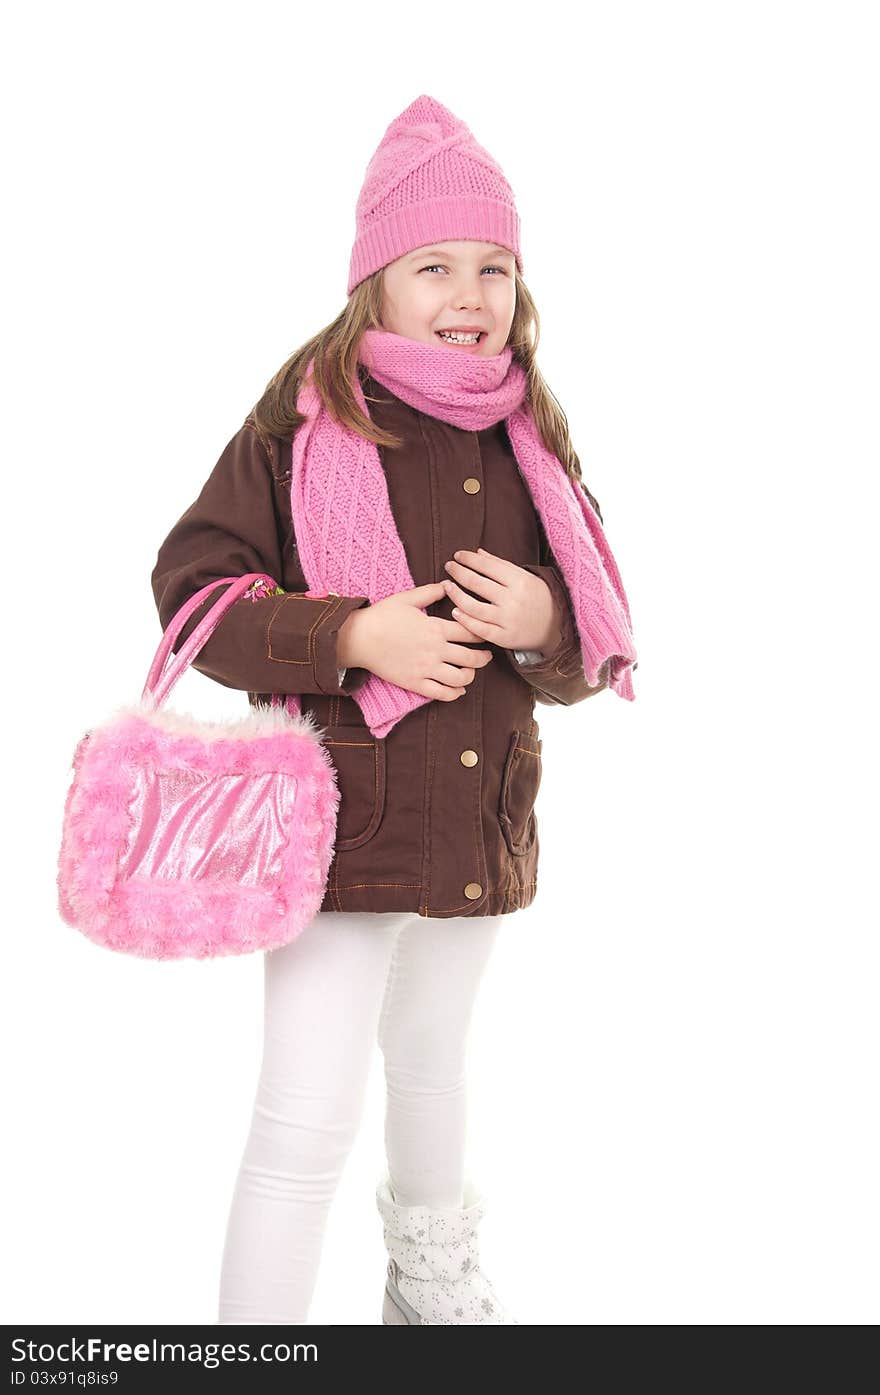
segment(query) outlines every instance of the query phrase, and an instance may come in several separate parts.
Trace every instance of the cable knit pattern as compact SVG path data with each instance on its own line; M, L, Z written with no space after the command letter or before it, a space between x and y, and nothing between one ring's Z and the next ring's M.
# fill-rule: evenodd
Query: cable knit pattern
M375 379L413 407L467 431L479 431L504 419L514 454L572 599L587 682L597 686L601 665L609 659L609 686L625 699L633 700L632 672L637 660L626 593L602 527L583 490L542 442L526 399L526 374L508 346L495 357L466 354L442 344L421 343L386 330L366 330L358 354ZM332 419L315 390L310 364L297 397L297 409L307 417L293 436L291 492L292 515L303 568L311 590L318 594L365 595L372 603L415 586L390 506L386 479L376 445ZM372 733L382 739L402 717L431 699L372 674L353 694ZM370 415L359 380L353 388L364 413Z
M451 238L495 241L513 250L521 275L520 223L511 187L496 160L476 141L468 126L437 100L423 93L390 123L369 164L356 206L356 235L350 259L348 294L368 275L415 248Z

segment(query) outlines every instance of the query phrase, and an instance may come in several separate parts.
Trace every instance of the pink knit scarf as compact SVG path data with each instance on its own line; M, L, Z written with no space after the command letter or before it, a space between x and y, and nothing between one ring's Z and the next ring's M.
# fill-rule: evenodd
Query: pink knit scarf
M408 405L467 431L479 431L503 419L519 469L529 489L573 605L587 682L596 686L601 665L609 659L609 686L623 698L633 700L632 671L636 658L627 598L601 523L583 491L541 440L526 398L527 375L509 347L489 358L415 340L387 331L370 328L363 335L358 355L373 377ZM415 586L392 513L383 467L375 444L331 418L314 387L310 366L298 392L297 409L306 416L293 437L291 495L294 529L310 594L366 595L372 603ZM373 735L384 738L402 717L431 699L372 674L353 694ZM356 374L354 392L366 416L370 413Z

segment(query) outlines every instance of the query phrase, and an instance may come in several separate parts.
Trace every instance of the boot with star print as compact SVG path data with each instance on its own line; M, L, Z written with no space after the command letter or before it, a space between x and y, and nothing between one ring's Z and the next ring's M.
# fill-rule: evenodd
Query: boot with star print
M465 1182L462 1208L439 1208L400 1205L395 1201L389 1178L384 1178L376 1189L376 1202L383 1221L384 1238L388 1256L382 1317L384 1325L520 1325L502 1305L479 1264L477 1226L487 1210L485 1200L477 1195L471 1182Z

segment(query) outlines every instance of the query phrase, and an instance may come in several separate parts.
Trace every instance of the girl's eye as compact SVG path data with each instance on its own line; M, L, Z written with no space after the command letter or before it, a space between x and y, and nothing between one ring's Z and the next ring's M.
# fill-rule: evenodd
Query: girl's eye
M440 268L440 264L432 264L434 265L427 266L421 269L423 271L429 271ZM491 270L496 271L503 275L504 274L504 269L500 267L495 266L493 267L486 267L485 270Z

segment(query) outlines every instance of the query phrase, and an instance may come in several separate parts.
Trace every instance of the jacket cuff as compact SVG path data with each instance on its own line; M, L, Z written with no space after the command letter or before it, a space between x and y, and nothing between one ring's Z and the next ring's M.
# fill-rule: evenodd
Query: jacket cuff
M514 649L507 651L515 668L528 668L531 675L538 669L547 669L552 672L559 666L570 669L573 657L580 658L580 643L566 587L556 568L551 565L526 565L524 569L541 578L550 588L560 629L560 639L553 651L525 650Z
M339 669L339 680L338 695L351 695L370 677L370 670L365 668L351 666L346 669Z
M534 688L537 700L547 705L571 705L597 693L607 686L607 664L603 669L598 686L590 687L585 677L579 636L572 607L564 581L555 566L534 564L525 568L546 581L554 596L561 633L559 643L551 653L527 650L504 650L512 667L527 682Z
M301 674L306 680L299 688L296 681L284 683L289 691L310 691L333 695L348 695L363 683L370 673L367 669L352 667L345 668L339 663L337 651L339 629L352 612L369 604L368 597L345 597L332 594L317 596L289 591L279 598L268 619L266 635L267 658L271 663L287 666L295 680Z

